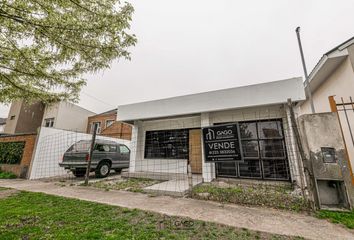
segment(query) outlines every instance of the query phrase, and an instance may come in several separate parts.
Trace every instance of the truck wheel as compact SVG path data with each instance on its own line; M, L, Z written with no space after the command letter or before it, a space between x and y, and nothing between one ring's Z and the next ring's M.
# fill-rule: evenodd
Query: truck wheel
M84 169L76 169L72 171L72 172L75 177L81 177L85 176L86 172L86 170Z
M97 178L104 178L108 176L110 172L110 167L111 169L110 163L105 161L106 162L101 162L97 167L95 171L95 174Z

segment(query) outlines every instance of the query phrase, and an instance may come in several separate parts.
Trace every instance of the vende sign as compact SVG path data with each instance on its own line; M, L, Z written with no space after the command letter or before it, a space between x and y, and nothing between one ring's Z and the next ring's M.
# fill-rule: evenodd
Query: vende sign
M237 161L243 161L241 144L240 143L239 128L237 123L233 124L229 124L225 125L213 126L203 128L203 140L204 148L205 162L214 162Z

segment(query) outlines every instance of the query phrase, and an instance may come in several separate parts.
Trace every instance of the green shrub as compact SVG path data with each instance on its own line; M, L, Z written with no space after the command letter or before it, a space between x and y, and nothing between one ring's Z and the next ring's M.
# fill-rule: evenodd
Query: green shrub
M18 164L20 163L22 158L23 152L25 146L25 142L23 141L21 142L0 142L0 164Z
M321 210L316 213L316 215L317 217L323 219L329 219L331 222L336 223L342 224L351 229L354 229L354 211L348 212L338 212L325 210Z
M18 177L14 174L10 172L2 172L0 169L0 179L13 179Z

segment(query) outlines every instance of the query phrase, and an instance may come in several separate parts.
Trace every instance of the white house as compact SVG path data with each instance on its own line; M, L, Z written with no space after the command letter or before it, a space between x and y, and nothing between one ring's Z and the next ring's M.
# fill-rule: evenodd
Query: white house
M131 145L131 160L129 172L134 173L146 172L153 173L187 174L187 163L191 166L192 173L202 175L203 181L208 182L218 177L241 178L264 180L275 180L299 182L299 169L295 147L295 142L291 125L289 111L286 103L289 98L295 103L305 100L302 78L290 79L240 87L194 94L151 101L118 106L118 112L119 120L133 125L133 129ZM240 135L244 158L243 162L206 163L202 145L201 129L208 126L238 122L240 129Z
M352 168L354 168L354 37L353 37L324 54L310 74L308 80L312 95L315 111L317 113L337 111L341 125L347 150ZM307 100L298 104L298 113L299 115L311 113L310 104L309 100ZM344 112L342 104L343 102L348 111ZM329 98L333 99L332 107Z
M60 102L50 105L46 105L41 102L26 103L21 100L12 102L4 131L7 134L12 134L35 133L40 126L47 127L51 127L59 129L74 131L85 132L87 125L88 117L96 114L95 113L74 104L66 102Z
M46 107L44 111L43 117L42 121L41 126L46 127L52 127L58 129L68 130L82 132L86 132L88 117L95 115L96 113L93 112L74 104L63 101Z

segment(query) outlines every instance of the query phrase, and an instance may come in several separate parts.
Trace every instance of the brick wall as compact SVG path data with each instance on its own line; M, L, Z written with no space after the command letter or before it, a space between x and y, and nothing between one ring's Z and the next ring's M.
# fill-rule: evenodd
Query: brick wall
M22 158L20 164L0 164L0 169L3 171L11 172L17 175L18 177L25 178L27 177L27 173L31 163L33 153L36 140L36 134L25 134L21 135L5 136L0 137L0 142L25 142L25 146L23 152Z
M102 130L101 135L109 137L120 138L120 139L131 140L132 128L130 125L120 122L116 121L110 126Z
M106 121L109 120L113 120L115 121L117 116L116 113L111 113L109 114L102 114L96 115L89 117L88 118L87 133L91 133L91 124L94 122L100 122L101 124L101 131L106 128Z
M131 139L132 127L128 124L123 123L118 121L116 121L117 117L117 112L112 113L95 115L88 118L87 133L91 133L91 127L92 123L96 122L100 122L101 124L101 131L99 135L115 138L130 140ZM112 125L108 127L106 125L106 121L109 120L113 120L115 121Z

